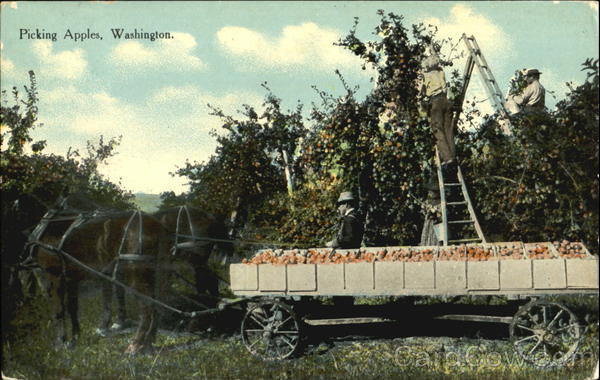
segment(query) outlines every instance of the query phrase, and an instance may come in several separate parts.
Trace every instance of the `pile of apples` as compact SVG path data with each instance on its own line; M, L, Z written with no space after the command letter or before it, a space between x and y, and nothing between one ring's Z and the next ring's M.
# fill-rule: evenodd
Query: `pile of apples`
M551 253L547 244L536 244L535 247L529 248L528 251L528 257L533 260L540 259L551 259L555 258L552 252Z
M430 248L425 248L421 249L404 247L404 248L391 249L386 256L383 261L390 261L413 262L423 262L432 261L435 256L435 250Z
M466 261L466 246L450 246L441 248L439 253L438 260L445 261Z
M505 260L509 259L514 260L518 260L523 259L523 249L521 244L515 244L511 244L501 245L497 246L497 250L498 256L500 260Z
M569 242L568 240L564 240L561 242L556 241L552 243L559 253L560 256L566 258L582 258L586 257L585 249L582 243L578 242Z
M425 262L437 260L442 261L484 261L495 260L494 247L490 246L472 246L458 245L456 246L439 247L439 252L436 247L394 247L370 249L365 248L337 251L330 248L313 248L305 250L296 249L288 250L279 249L275 250L268 249L260 251L249 259L243 259L242 263L249 264L272 264L276 265L299 264L327 264L389 262ZM586 256L584 247L581 243L564 241L552 243L562 258L582 258ZM495 244L498 259L503 260L511 259L516 260L524 259L524 252L523 245L518 243ZM538 243L527 248L527 258L532 259L551 259L556 258L550 249L549 243Z
M488 247L478 247L475 246L467 248L467 261L486 261L495 259L494 253L492 248Z

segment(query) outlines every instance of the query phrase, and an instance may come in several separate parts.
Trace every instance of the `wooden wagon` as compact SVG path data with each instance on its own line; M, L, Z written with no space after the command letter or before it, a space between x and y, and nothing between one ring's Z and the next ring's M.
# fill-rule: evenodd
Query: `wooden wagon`
M580 243L533 243L510 242L436 247L379 247L350 250L335 250L329 249L261 251L250 262L230 265L231 289L235 295L251 298L242 325L242 338L249 352L267 359L284 359L296 353L301 345L303 325L375 322L389 320L390 316L380 317L326 318L313 316L303 308L303 301L318 296L351 296L356 297L393 296L463 296L475 295L502 296L529 300L511 316L438 314L436 318L505 323L509 325L510 339L517 353L529 362L544 366L564 364L576 354L582 335L582 329L577 318L563 303L547 300L545 296L584 294L598 294L598 260Z

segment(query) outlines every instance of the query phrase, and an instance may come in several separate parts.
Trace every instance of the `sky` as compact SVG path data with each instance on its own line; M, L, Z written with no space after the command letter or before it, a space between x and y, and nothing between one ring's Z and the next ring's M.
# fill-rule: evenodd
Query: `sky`
M216 143L209 131L221 131L218 118L210 115L206 104L215 105L234 116L244 103L260 108L266 92L260 85L266 81L274 94L283 99L284 108L294 109L299 100L308 109L319 98L312 85L338 96L345 92L334 71L338 68L350 86L359 85L359 99L367 94L372 87L370 70L363 71L359 59L334 43L351 29L355 17L359 17L357 36L366 40L378 38L372 33L379 20L377 9L404 15L406 26L422 22L438 26L438 35L458 41L463 33L475 36L502 91L506 93L510 79L518 68L537 68L542 72L541 83L547 89L546 104L551 109L568 91L566 82L581 84L586 78L580 67L586 58L598 58L598 3L594 1L492 1L470 2L439 1L299 2L283 1L143 2L3 2L1 10L0 36L1 48L0 86L4 90L28 84L28 70L36 72L39 94L39 121L44 125L31 133L36 140L47 140L46 152L64 155L70 147L85 152L86 141L123 136L117 154L99 169L104 175L127 190L157 194L164 191L182 192L188 189L186 179L169 175L188 161L204 162L214 153ZM170 33L171 38L152 40L115 38L112 30ZM475 73L466 98L485 100L485 92ZM491 106L483 101L480 108L491 112ZM462 71L462 60L453 66Z

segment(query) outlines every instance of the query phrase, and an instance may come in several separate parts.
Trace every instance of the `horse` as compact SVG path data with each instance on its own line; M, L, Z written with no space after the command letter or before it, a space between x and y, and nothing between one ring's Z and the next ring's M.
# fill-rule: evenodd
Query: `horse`
M163 269L167 278L173 268L173 261L178 260L190 265L194 272L194 286L197 294L203 298L203 303L197 304L206 307L215 306L219 296L219 281L225 281L208 268L209 259L215 257L215 251L224 256L229 256L233 251L233 245L228 239L227 227L222 221L214 216L199 209L187 205L173 207L157 211L151 215L159 220L169 235L170 256L168 261L163 261L167 266ZM115 331L122 329L125 325L126 315L124 290L118 286L116 290L117 312L117 320L109 329ZM103 301L104 310L110 316L111 300L107 289L107 295ZM97 331L101 335L107 335L108 323L101 324ZM189 328L196 325L192 322Z
M171 253L173 257L181 259L190 264L194 271L195 288L198 294L205 293L216 299L219 295L219 277L208 268L209 258L217 247L223 255L229 256L233 251L233 245L229 238L227 227L223 221L208 213L188 205L169 208L155 212L153 216L160 220L163 225L172 236L172 242Z
M106 280L106 276L122 281L136 291L151 297L156 297L162 283L162 262L168 258L169 245L166 231L160 222L153 217L140 211L122 212L99 212L87 214L50 210L30 236L30 254L47 275L50 284L49 289L53 315L56 325L56 344L61 345L74 346L80 332L78 316L78 293L80 281L90 277L101 277L98 273L103 274L102 291L104 306L100 324L101 328L108 328L112 313L111 308L113 283ZM127 353L143 352L152 348L157 329L155 307L143 301L140 305L140 322L133 341L126 349ZM71 340L67 340L66 317L68 313L71 321Z

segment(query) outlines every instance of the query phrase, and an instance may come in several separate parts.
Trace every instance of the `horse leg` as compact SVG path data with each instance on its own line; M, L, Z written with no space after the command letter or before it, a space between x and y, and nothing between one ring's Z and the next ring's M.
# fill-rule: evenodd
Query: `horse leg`
M139 300L140 319L138 328L133 341L127 348L126 353L133 354L151 350L156 335L157 327L156 313L154 306L142 300ZM134 279L132 283L132 287L144 294L148 295L151 297L155 296L154 287L155 273L145 271L133 273Z
M156 336L157 328L156 312L153 305L149 305L140 301L140 322L133 341L126 350L126 353L131 353L131 354L148 352L152 350L152 344L154 341Z
M34 294L35 288L31 289L31 284L29 280L30 276L29 270L22 269L18 270L11 270L9 279L11 292L15 292L13 294L20 299L28 298L32 298Z
M49 293L49 289L50 285L47 276L41 268L34 268L31 275L32 277L32 281L31 288L39 288L42 292L43 295L47 297Z
M79 280L71 280L66 282L67 300L67 309L70 316L71 321L72 333L71 341L69 343L69 347L74 347L79 336L80 332L80 327L78 317L78 292Z
M51 300L53 317L55 322L56 330L56 340L55 342L57 347L62 347L66 341L66 323L65 316L66 312L65 307L65 281L63 276L50 275L50 296Z
M96 333L101 336L106 336L110 323L112 315L112 303L113 289L113 285L107 281L102 281L102 312L100 322L100 326L96 329Z
M111 329L116 330L123 330L126 326L126 318L125 295L125 290L119 286L115 286L115 290L117 305L117 319L115 323L111 327Z

